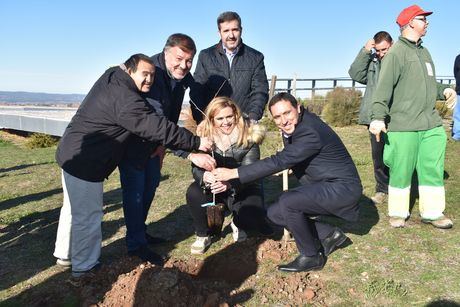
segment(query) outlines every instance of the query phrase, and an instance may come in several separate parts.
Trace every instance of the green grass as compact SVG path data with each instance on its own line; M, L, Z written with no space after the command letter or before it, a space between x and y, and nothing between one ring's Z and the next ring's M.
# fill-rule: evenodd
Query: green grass
M445 168L447 174L445 182L447 207L445 213L454 220L455 226L450 230L440 230L420 222L417 202L405 229L391 229L388 224L386 205L372 206L369 199L374 191L374 183L367 130L360 126L335 128L343 140L357 165L364 186L364 195L361 200L361 217L357 223L348 223L332 220L343 227L353 244L332 254L323 270L316 273L325 284L322 290L325 304L342 306L359 305L379 306L384 305L404 306L408 305L423 306L438 299L460 302L460 235L458 229L460 221L460 143L448 141ZM22 141L9 141L0 133L0 302L8 306L33 305L45 305L58 294L62 297L61 305L78 306L78 292L64 284L69 272L55 266L52 254L62 196L59 168L54 159L55 147L47 148L27 149ZM190 258L189 248L194 239L190 217L184 205L186 188L192 180L189 162L168 154L165 160L161 183L148 217L149 232L171 239L171 243L158 250L173 257L186 260ZM115 171L105 183L102 262L109 262L125 255L124 235L125 231L118 175ZM251 286L256 293L244 305L255 306L260 305L261 297L257 290L272 286L270 276L284 276L274 270L275 262L268 260L260 265L258 273L262 281ZM271 203L279 194L281 189L280 178L271 177L265 180L266 200ZM279 148L279 134L271 133L261 149L264 156L272 154ZM210 250L199 258L204 259L218 252L232 242L228 236L211 246ZM276 304L289 304L274 297L268 297L269 302ZM290 185L294 185L296 180L291 180Z

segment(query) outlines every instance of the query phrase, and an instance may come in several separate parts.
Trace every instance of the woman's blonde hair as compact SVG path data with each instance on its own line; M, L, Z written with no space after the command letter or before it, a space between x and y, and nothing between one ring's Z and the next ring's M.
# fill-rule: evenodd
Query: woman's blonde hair
M239 132L236 146L247 148L250 142L260 143L264 139L259 137L255 140L251 137L253 125L250 126L248 121L243 118L241 110L239 108L232 99L223 96L221 97L215 97L208 105L205 110L206 117L204 126L199 136L204 137L208 137L212 138L217 132L214 126L214 119L217 113L221 110L229 106L233 111L235 118L236 129L237 127Z

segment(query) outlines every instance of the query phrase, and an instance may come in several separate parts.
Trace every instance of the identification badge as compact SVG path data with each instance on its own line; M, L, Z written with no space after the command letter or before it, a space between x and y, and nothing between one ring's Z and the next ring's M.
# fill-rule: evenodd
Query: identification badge
M428 76L433 76L434 74L433 75L433 70L431 64L432 63L427 62L425 63L426 65Z

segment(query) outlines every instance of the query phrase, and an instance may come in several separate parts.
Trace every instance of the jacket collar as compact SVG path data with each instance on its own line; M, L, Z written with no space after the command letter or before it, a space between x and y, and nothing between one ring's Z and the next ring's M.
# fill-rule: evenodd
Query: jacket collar
M410 40L402 36L400 36L399 39L401 42L410 47L415 49L416 48L420 48L423 46L421 46L423 42L421 38L416 42Z
M158 60L160 68L166 71L165 56L164 52L165 51L161 52L158 58Z
M223 48L222 41L221 39L217 44L216 47L217 50L220 54L225 55L225 52ZM244 47L245 46L243 42L243 40L241 40L241 42L239 46L238 47L238 51L236 55L241 55L243 53Z
M137 87L134 81L128 73L123 63L120 66L116 67L114 67L115 71L114 73L116 77L117 78L129 88L129 89L138 93L141 93Z

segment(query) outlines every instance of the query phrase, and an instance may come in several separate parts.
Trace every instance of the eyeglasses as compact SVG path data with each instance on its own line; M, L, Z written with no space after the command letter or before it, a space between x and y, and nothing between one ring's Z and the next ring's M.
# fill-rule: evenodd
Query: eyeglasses
M425 24L427 21L426 17L417 17L419 18L416 17L412 19L417 20L424 22Z

